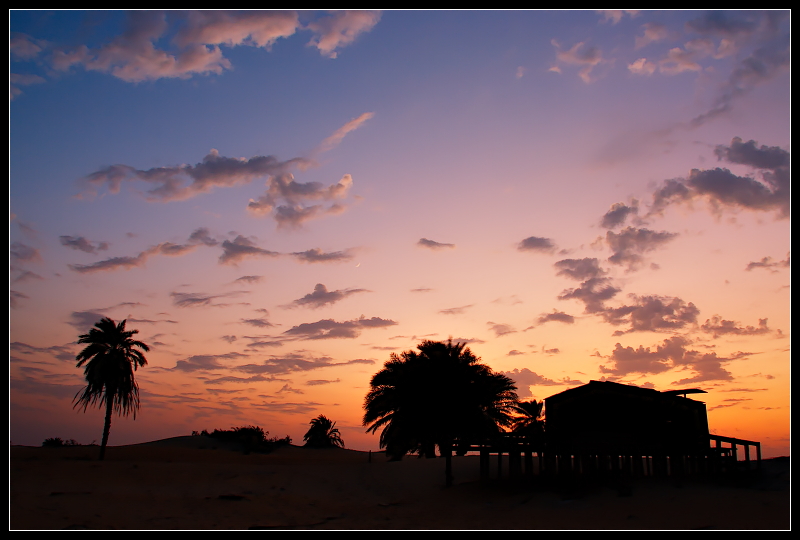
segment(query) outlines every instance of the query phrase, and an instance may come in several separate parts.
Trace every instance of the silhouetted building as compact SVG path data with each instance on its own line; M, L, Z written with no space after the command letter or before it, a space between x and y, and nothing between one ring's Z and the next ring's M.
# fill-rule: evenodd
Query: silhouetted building
M693 454L705 452L709 446L709 430L705 403L687 398L687 394L706 392L698 389L689 389L662 391L605 381L592 381L584 385L561 392L545 399L547 450L559 454L650 455Z

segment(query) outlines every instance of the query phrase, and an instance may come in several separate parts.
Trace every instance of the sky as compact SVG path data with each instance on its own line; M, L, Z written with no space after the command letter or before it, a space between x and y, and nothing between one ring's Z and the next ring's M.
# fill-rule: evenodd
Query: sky
M85 382L76 364L77 340L104 316L126 322L151 349L137 374L142 404L136 418L113 417L109 445L129 444L251 424L300 444L311 419L323 414L334 421L349 449L378 450L378 434L367 434L361 421L370 379L391 358L427 339L463 341L482 362L514 379L520 398L538 400L595 379L659 389L702 388L712 433L762 442L763 456L790 455L790 76L788 11L238 11L9 11L9 289L9 437L12 444L39 445L48 436L96 443L102 436L102 410L73 410L72 399Z

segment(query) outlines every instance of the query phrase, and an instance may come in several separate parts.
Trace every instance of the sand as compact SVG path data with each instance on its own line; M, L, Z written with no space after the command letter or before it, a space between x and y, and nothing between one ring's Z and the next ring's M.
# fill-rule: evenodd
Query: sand
M98 447L43 448L14 446L10 447L10 530L78 529L177 530L247 529L420 530L689 530L693 529L754 530L790 530L789 460L765 460L763 474L753 482L739 483L643 478L621 486L607 483L575 486L545 486L541 479L530 485L513 485L504 480L480 484L477 456L453 457L455 483L450 489L444 486L444 460L407 457L399 462L388 462L383 454L337 449L311 449L288 445L268 454L247 453L204 436L186 436L137 445L109 447L104 462L97 461Z

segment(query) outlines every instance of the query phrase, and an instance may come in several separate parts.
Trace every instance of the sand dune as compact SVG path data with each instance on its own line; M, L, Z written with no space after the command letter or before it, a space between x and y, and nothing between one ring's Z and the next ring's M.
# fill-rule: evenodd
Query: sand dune
M639 479L622 489L600 484L565 487L546 487L539 481L525 487L496 480L481 486L476 456L454 457L455 486L444 488L444 460L408 457L400 462L388 462L383 454L337 449L318 450L292 446L282 447L269 454L244 453L235 445L200 436L184 436L143 444L108 448L105 462L97 462L98 447L10 447L10 529L68 529L204 530L209 529L419 529L573 530L578 529L737 529L788 530L790 526L789 460L766 460L762 477L746 486L672 479Z

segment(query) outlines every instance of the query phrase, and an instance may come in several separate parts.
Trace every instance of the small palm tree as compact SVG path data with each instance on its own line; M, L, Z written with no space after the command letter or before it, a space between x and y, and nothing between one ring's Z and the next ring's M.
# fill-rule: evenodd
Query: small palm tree
M543 442L544 436L543 401L539 401L533 400L519 402L514 412L518 415L514 420L511 430L514 434L526 436L532 443L539 444Z
M344 442L341 437L339 430L335 427L335 423L323 415L320 415L309 422L311 426L304 436L305 446L318 448L339 447L344 447Z
M112 411L125 416L133 412L134 420L139 406L139 389L133 373L138 367L146 365L147 361L142 351L149 352L149 345L131 338L138 330L125 330L126 319L118 323L105 316L86 334L80 335L77 343L88 344L76 357L77 363L76 367L83 367L87 386L74 397L74 408L83 407L85 413L88 406L98 403L99 408L105 406L105 421L99 459L103 460L109 436Z

